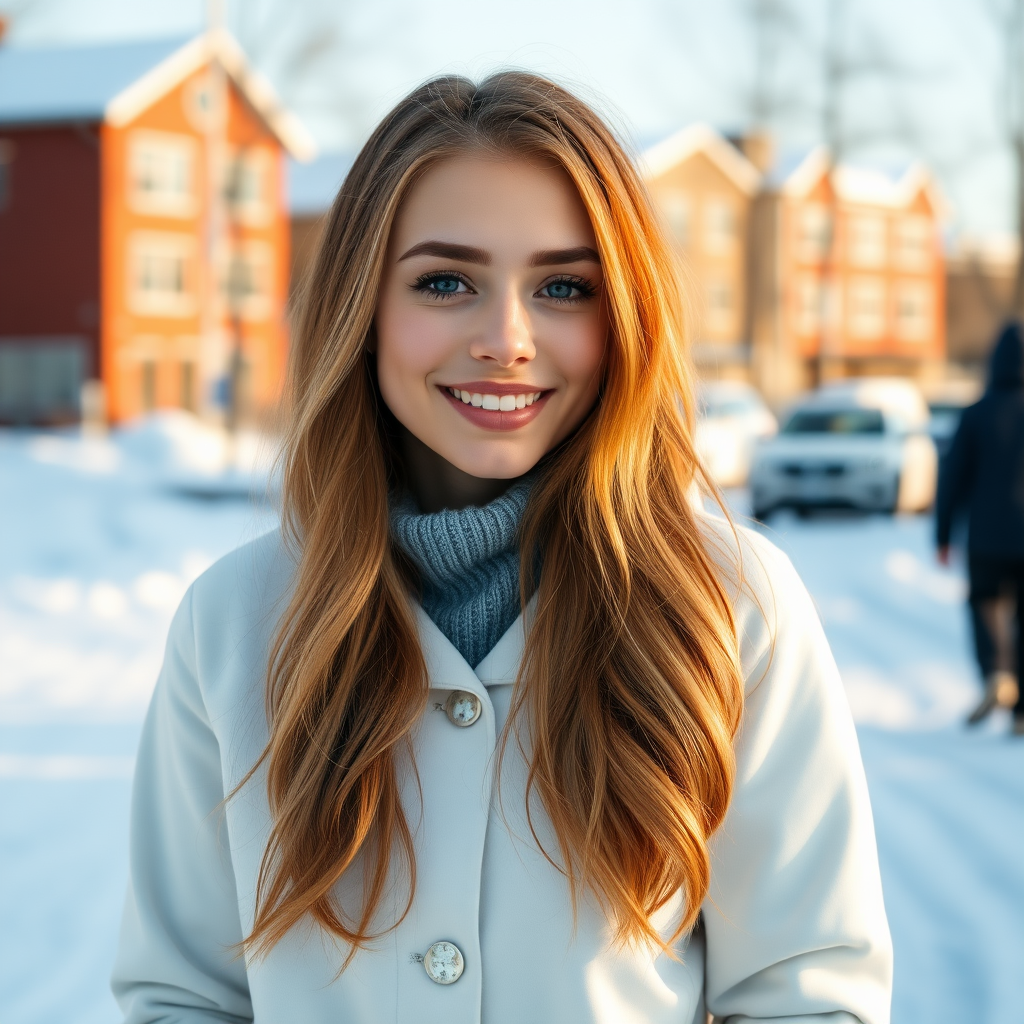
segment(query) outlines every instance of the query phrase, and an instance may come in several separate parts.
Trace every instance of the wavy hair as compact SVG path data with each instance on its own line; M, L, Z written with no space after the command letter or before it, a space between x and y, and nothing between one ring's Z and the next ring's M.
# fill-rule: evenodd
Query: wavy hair
M400 755L426 705L429 684L409 601L408 569L389 534L388 497L398 458L368 352L391 226L407 192L431 165L465 152L555 161L570 175L590 215L602 262L611 328L600 399L578 431L546 458L525 513L521 536L523 603L536 587L537 602L508 721L529 760L529 784L552 822L559 849L544 853L565 873L575 907L584 889L598 898L622 942L650 941L666 950L693 925L710 882L708 840L726 813L734 776L733 738L743 704L735 625L728 595L690 496L702 477L692 438L692 392L678 270L637 168L601 118L585 103L549 80L511 71L476 84L462 77L440 77L415 90L384 118L358 156L333 205L300 307L290 377L292 421L284 465L283 523L298 556L294 590L271 649L267 696L271 736L263 755L273 827L260 871L250 951L264 954L307 915L350 947L347 959L408 914L415 888L414 842L400 797ZM406 908L392 921L378 922L396 863L404 869ZM653 926L651 916L682 892L684 910L668 939ZM363 879L357 907L343 905L337 885L348 874ZM535 551L542 554L542 572L534 578Z

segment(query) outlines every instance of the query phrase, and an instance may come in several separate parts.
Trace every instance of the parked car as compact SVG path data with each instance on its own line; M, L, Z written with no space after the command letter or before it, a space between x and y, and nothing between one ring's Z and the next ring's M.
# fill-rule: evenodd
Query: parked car
M707 382L700 390L696 439L697 449L708 472L717 484L724 487L741 486L747 482L754 450L758 441L777 432L777 421L756 389L747 383L732 381Z
M762 519L774 510L786 506L801 510L813 507L842 506L881 511L921 511L930 507L934 499L937 476L937 447L927 432L930 411L914 383L899 378L864 378L827 384L793 406L778 435L757 445L751 473L753 516Z

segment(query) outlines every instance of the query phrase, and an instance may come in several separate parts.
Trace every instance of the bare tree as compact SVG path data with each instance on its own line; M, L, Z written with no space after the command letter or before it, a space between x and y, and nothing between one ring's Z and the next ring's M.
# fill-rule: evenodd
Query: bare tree
M987 9L990 20L1002 43L1002 61L997 89L998 112L1004 143L1009 150L1013 166L1016 227L1019 253L1010 306L1005 312L1019 316L1024 315L1024 0L988 0Z

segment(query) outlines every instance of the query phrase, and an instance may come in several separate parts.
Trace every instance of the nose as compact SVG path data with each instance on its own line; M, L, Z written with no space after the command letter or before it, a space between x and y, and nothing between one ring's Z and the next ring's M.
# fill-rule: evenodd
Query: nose
M474 358L506 368L532 360L536 354L528 313L523 301L515 288L509 287L489 311L488 321L470 343L470 353Z

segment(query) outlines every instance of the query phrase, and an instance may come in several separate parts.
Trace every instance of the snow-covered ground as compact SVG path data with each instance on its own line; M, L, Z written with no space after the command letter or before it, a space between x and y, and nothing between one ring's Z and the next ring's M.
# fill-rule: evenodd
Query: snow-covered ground
M267 479L250 441L232 455L243 468L224 479L214 472L226 457L217 437L171 416L114 440L80 440L72 434L0 433L0 818L0 1020L5 1024L111 1024L119 1018L107 988L126 871L127 806L134 747L173 608L189 581L219 555L270 527L275 520L267 502L249 497L251 466L258 482ZM978 695L970 658L960 575L934 566L927 518L831 517L804 521L779 515L768 532L790 554L818 603L857 718L874 803L884 882L897 955L895 1024L1020 1024L1024 1002L1024 742L1007 739L1005 716L970 734L957 724Z

